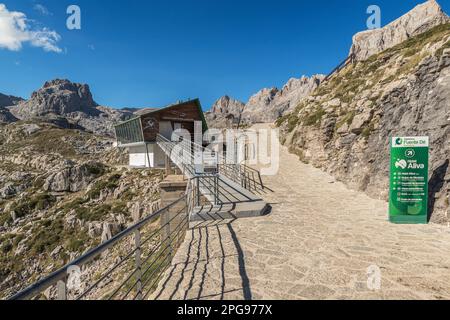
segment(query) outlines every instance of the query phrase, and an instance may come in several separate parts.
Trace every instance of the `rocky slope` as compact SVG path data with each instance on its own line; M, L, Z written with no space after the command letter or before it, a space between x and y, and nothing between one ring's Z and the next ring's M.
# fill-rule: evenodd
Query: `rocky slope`
M365 60L371 56L399 44L436 26L450 22L449 18L442 10L438 3L434 0L431 0L419 5L403 16L389 24L383 28L361 32L357 34L353 37L353 44L349 53L354 55L359 62Z
M13 106L16 105L21 102L25 100L21 98L13 96L8 96L0 93L0 108L3 107Z
M67 80L56 79L45 83L42 88L32 93L30 100L20 102L14 107L10 107L0 112L0 122L9 123L19 120L29 120L51 122L66 128L76 128L99 134L112 135L113 124L127 119L132 116L132 112L124 110L119 110L97 105L92 96L89 86L84 84L73 83Z
M301 77L300 79L292 78L288 82L281 90L277 88L266 88L253 95L245 105L241 102L226 96L219 99L212 107L210 111L207 115L207 119L211 127L223 128L231 125L241 116L241 125L265 122L272 122L288 112L292 111L299 102L313 92L324 78L324 75L315 75L310 78L306 77Z
M149 214L158 208L159 195L158 184L162 177L160 171L124 169L121 165L126 163L126 154L113 147L113 140L81 130L63 129L50 123L27 121L20 121L7 125L0 125L0 298L7 297L42 277L49 274L94 246L108 239L131 224L133 214ZM87 273L93 276L102 265L94 263ZM119 254L111 250L108 259L116 260Z
M282 128L283 142L304 161L329 172L355 189L362 190L377 198L387 199L389 187L389 136L414 136L429 135L431 140L430 191L432 222L444 223L449 222L450 172L449 166L450 152L450 24L444 24L433 28L391 48L357 63L348 65L331 79L323 84L308 98L297 106L295 111L278 120L277 124Z
M19 120L15 117L14 117L7 107L9 107L14 106L23 101L25 101L21 98L12 96L5 95L0 93L0 124L10 123Z
M259 92L250 98L243 111L243 120L250 123L265 122L273 122L281 116L290 111L299 103L301 99L310 95L318 86L325 76L319 75L315 75L310 78L306 77L302 77L299 79L294 78L290 79L286 85L280 90L277 88L264 89Z

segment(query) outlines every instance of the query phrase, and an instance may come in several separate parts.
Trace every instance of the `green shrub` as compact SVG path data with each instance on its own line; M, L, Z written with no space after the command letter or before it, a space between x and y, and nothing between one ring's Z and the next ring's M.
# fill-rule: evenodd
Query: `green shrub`
M103 175L105 172L105 168L100 164L91 164L91 163L85 165L87 170L90 175L99 176Z
M7 254L8 253L12 250L13 246L13 244L12 243L8 241L3 244L2 243L1 251L3 254Z
M437 57L441 57L442 56L445 49L449 49L450 47L450 41L448 41L448 42L444 44L441 48L436 51L436 55Z
M112 206L108 204L103 204L96 207L91 208L87 208L81 207L77 210L76 214L78 219L86 221L102 221L105 216L112 212Z
M11 210L15 212L17 217L20 218L25 216L29 214L35 210L44 210L50 207L56 202L56 198L52 195L47 193L39 194L38 195L21 199L12 206Z
M64 223L61 217L53 221L49 220L42 220L38 232L37 229L35 234L28 243L30 247L31 253L34 255L41 254L45 252L51 252L61 241L64 237Z
M81 252L89 243L89 237L86 232L80 232L70 236L66 241L65 245L64 246L68 251L73 252Z
M288 132L292 132L296 127L298 125L299 119L295 114L291 114L288 118L288 126L287 128Z
M116 201L112 206L112 211L113 213L122 214L127 214L128 212L128 210L126 202L122 201Z
M320 124L322 117L326 114L322 107L318 107L315 111L310 114L309 114L304 118L303 123L306 126L311 126L315 125Z
M107 189L112 190L116 189L119 185L119 182L121 178L121 174L114 174L109 177L105 180L97 181L94 185L92 189L86 194L87 198L92 199L97 199L102 191Z

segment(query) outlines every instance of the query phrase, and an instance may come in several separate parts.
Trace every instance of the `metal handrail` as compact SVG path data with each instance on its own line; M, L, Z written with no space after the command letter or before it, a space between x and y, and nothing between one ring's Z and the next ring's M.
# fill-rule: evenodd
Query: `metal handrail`
M229 164L223 154L216 152L215 158L217 169L216 170L219 175L217 178L221 183L217 182L218 185L216 189L216 182L213 187L214 189L213 193L216 199L218 198L217 193L221 193L220 185L224 183L222 177L221 179L220 174L241 186L243 188L251 192L256 192L258 193L265 192L265 188L259 171L249 167L244 164ZM161 135L157 135L157 142L160 147L170 158L173 163L178 166L183 173L191 179L199 177L208 178L208 174L206 173L199 174L195 173L194 166L195 158L192 151L196 149L203 151L208 149L189 140L184 140L180 142L174 142ZM175 147L180 147L183 152L184 159L174 152ZM199 181L202 183L202 187L207 189L207 191L211 192L211 183L208 187L204 181ZM214 150L207 150L211 152L215 152Z
M10 300L26 300L31 299L36 295L57 284L61 281L65 281L70 267L76 266L81 267L94 260L100 256L104 252L112 247L128 236L139 230L150 222L159 217L168 210L179 203L185 200L187 195L184 195L179 199L156 212L142 219L142 220L113 237L109 240L89 251L60 269L54 272L48 276L38 281L24 290L19 292L7 299ZM130 255L138 250L135 248ZM112 272L115 269L111 269L108 273ZM87 289L92 291L92 288Z

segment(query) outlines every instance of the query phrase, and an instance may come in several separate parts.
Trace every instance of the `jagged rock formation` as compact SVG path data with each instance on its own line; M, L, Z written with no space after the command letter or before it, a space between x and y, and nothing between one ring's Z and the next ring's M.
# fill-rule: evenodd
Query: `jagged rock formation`
M280 90L276 88L264 89L259 92L250 98L244 109L243 116L244 121L251 123L262 122L272 122L293 109L300 101L302 99L308 96L317 88L324 77L323 75L315 75L310 78L304 76L299 79L294 78L290 79L286 85Z
M224 96L217 100L212 107L210 111L205 114L206 118L208 122L215 128L225 128L233 126L233 124L237 124L241 116L243 109L244 111L245 104L240 101L233 99L228 96Z
M0 124L5 124L14 122L18 120L9 110L9 109L5 107L9 107L14 106L23 101L25 101L23 99L18 97L6 95L0 93Z
M72 113L79 112L92 116L98 116L99 112L100 111L96 110L97 105L94 101L88 85L73 83L67 80L56 79L45 83L42 88L32 93L30 100L27 101L20 104L17 109L17 114L27 118L45 116L51 114L62 116L68 115Z
M450 197L450 107L450 24L445 24L436 27L363 61L348 65L328 81L321 85L314 94L298 105L294 112L283 117L277 123L282 129L284 142L302 161L307 162L330 173L353 188L363 191L376 198L388 199L389 183L389 137L394 136L429 136L431 144L430 183L430 210L433 222L442 223L448 222Z
M19 97L5 95L0 93L0 108L3 107L13 106L16 105L21 102L25 100Z
M18 120L7 108L0 107L0 124L5 124L14 122Z
M425 3L419 5L403 16L384 27L380 29L366 31L358 33L353 37L353 44L349 53L354 55L359 62L365 60L371 56L394 46L405 41L410 38L420 34L436 26L450 22L449 18L442 10L438 3L434 0L430 0Z
M220 128L232 126L241 117L241 124L246 124L266 122L272 122L293 109L302 99L308 96L319 86L320 82L324 79L324 75L316 75L309 78L304 76L299 79L293 78L280 90L277 88L266 88L253 95L245 105L241 102L233 99L227 96L220 98L213 106L207 116L208 121L211 126Z
M58 79L46 82L42 88L34 92L29 100L21 102L15 107L8 109L12 116L21 120L37 120L51 122L66 128L77 128L86 130L94 133L111 135L113 124L127 119L132 116L131 112L123 110L119 110L98 105L94 100L88 85L84 84L73 83L68 80Z

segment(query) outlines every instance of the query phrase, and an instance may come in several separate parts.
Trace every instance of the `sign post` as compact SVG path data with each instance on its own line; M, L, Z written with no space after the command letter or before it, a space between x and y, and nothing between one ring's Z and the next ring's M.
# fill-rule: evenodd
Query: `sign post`
M390 198L389 207L390 221L393 223L406 224L424 224L428 223L428 177L429 155L429 137L393 137L391 143L391 157L390 180Z

